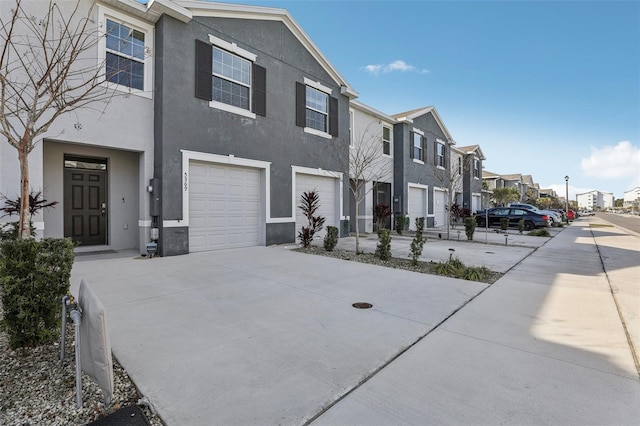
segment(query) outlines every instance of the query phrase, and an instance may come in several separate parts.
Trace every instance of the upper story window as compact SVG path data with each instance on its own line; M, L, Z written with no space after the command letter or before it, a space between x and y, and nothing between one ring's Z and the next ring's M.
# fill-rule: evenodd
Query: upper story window
M303 127L305 132L331 139L332 136L338 136L338 100L330 96L332 91L331 88L325 86L319 82L304 78L304 84L296 81L296 125Z
M458 157L458 175L462 175L462 157Z
M327 94L308 86L306 88L306 126L322 132L327 132L328 128L328 100L329 96Z
M353 133L354 125L354 113L353 111L349 111L350 122L349 131L349 143L350 147L353 147L354 146L354 142L353 137L354 137Z
M116 90L132 93L146 97L151 97L153 69L151 56L153 45L152 26L122 13L99 6L99 21L104 34L98 47L100 64L104 64L105 82L115 85Z
M424 162L424 136L419 133L414 131L415 132L410 132L410 138L412 143L410 153L412 159Z
M110 82L135 89L144 90L144 76L145 34L122 23L107 19L106 22L106 79Z
M234 43L230 43L209 34L209 43L196 40L196 84L195 91L198 98L208 100L210 107L255 119L257 115L266 116L266 69L256 64L257 56Z
M438 167L445 168L445 147L444 143L438 141L436 142L435 165Z
M382 142L383 154L387 155L391 155L391 130L389 127L383 126L382 135Z
M214 46L213 49L213 100L241 108L246 110L250 110L251 75L251 62Z
M476 159L474 159L474 178L480 179L480 161Z

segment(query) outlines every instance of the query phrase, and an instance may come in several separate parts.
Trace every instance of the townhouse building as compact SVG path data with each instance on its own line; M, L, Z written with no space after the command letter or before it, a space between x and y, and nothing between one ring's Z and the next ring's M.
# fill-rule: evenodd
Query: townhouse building
M259 7L189 2L190 21L186 22L164 14L156 23L156 71L157 75L156 96L154 174L158 189L159 206L152 216L160 229L161 254L172 255L202 250L293 242L306 220L298 206L302 192L315 191L320 195L320 214L326 218L325 227L331 225L343 228L348 193L349 103L357 94L306 35L285 10Z
M483 177L482 162L486 159L479 145L471 145L473 146L452 147L452 152L456 152L455 156L457 160L457 164L452 163L451 167L457 167L457 171L452 172L453 177L459 175L461 179L460 191L457 204L470 211L472 214L488 206L488 200L489 192L483 188Z
M350 232L356 232L356 220L359 221L358 231L368 233L377 231L376 206L383 210L388 209L390 215L383 218L381 225L391 230L393 225L392 196L393 192L394 146L394 127L397 121L390 116L356 100L351 100L350 105L350 141L349 164L350 187L349 202ZM356 193L360 201L356 216ZM362 180L361 184L357 184L355 180Z
M397 123L394 127L394 183L393 210L396 215L401 214L409 217L409 229L415 229L415 218L425 217L425 227L429 228L446 226L448 198L447 186L450 179L450 147L455 143L435 108L431 106L393 115Z
M387 204L392 212L383 225L391 229L393 216L408 216L412 230L417 217L424 217L426 227L446 227L447 205L457 199L474 211L480 208L482 153L479 146L455 148L455 143L435 108L431 106L389 116L356 100L358 94L311 41L286 10L255 6L204 2L102 0L89 12L91 0L79 2L100 36L93 52L88 52L107 77L104 86L114 94L106 104L61 115L30 155L32 188L42 190L46 199L60 204L32 218L40 237L70 237L79 243L79 249L106 250L136 249L143 253L149 240L157 241L160 256L178 255L197 251L294 242L306 220L298 206L303 192L316 191L320 198L320 214L326 218L325 226L337 226L344 237L358 220L366 233L375 231L374 207ZM361 142L376 144L383 172L368 180L356 219L348 154ZM3 142L0 146L0 192L9 195L20 192L15 150ZM452 186L452 175L460 174L460 186Z

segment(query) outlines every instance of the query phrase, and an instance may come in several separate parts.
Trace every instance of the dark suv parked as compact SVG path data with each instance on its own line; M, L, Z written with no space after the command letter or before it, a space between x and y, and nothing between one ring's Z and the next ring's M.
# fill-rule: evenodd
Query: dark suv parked
M485 227L486 219L488 217L488 227L499 226L502 218L508 218L508 227L517 227L520 220L523 219L525 230L532 230L539 227L549 227L549 215L541 214L523 208L505 207L496 207L488 210L488 215L487 214L483 211L477 212L474 216L479 227Z

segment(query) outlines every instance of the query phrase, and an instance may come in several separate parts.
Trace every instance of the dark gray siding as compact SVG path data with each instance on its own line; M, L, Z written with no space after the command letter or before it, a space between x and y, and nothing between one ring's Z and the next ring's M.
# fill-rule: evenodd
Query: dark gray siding
M399 123L394 126L394 170L394 199L399 199L400 210L396 210L399 206L394 203L394 213L406 214L408 209L407 186L409 182L421 184L429 186L427 213L434 214L433 199L433 186L443 186L436 176L435 155L436 138L447 143L447 138L431 113L427 113L413 119L413 123ZM425 137L424 152L424 164L415 163L411 157L412 142L409 135L415 128L423 132ZM426 220L426 227L434 227L433 216Z
M165 16L156 24L156 176L162 178L162 220L182 220L182 164L181 149L271 162L270 214L271 218L296 217L291 210L292 184L292 165L343 172L348 185L348 132L349 124L348 99L340 94L340 88L282 22L272 21L196 17L188 25ZM195 40L209 41L209 33L257 55L256 64L266 68L266 116L253 119L208 107L208 102L195 97ZM332 96L338 99L338 116L339 135L331 140L308 134L295 124L295 82L303 82L304 76L334 89ZM295 237L292 224L269 224L265 230L267 244L293 242ZM164 245L184 250L189 246L182 241L171 241L164 240ZM172 239L186 237L174 235ZM348 186L343 192L348 195Z

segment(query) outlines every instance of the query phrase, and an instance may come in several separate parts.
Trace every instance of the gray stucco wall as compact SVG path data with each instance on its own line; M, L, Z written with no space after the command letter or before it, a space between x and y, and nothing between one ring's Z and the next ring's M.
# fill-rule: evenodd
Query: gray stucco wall
M348 195L348 142L349 126L348 99L340 94L340 88L282 22L272 21L195 17L188 25L165 16L156 24L156 41L155 174L161 181L162 206L160 221L182 220L182 158L180 149L270 162L270 211L267 215L273 218L295 218L292 208L292 165L344 172L343 192ZM266 68L267 84L267 115L252 119L210 107L207 101L195 97L195 40L209 41L209 34L234 44L257 55L256 64ZM334 89L332 95L339 100L339 136L330 140L303 132L303 128L295 125L295 82L302 82L305 77ZM293 222L289 224L266 224L266 244L294 242ZM183 234L163 233L161 244L161 254L180 254L186 247ZM344 209L348 212L348 197L344 196Z
M409 182L428 186L427 213L431 215L434 211L433 187L443 185L435 178L435 144L437 138L447 143L447 138L431 113L427 113L413 119L413 123L399 123L394 126L394 172L394 198L401 199L402 213L406 215L408 208L408 201L407 186ZM415 128L423 132L426 139L424 150L424 164L416 163L411 157L412 142L410 140L410 133ZM425 226L434 227L434 217L427 217Z

